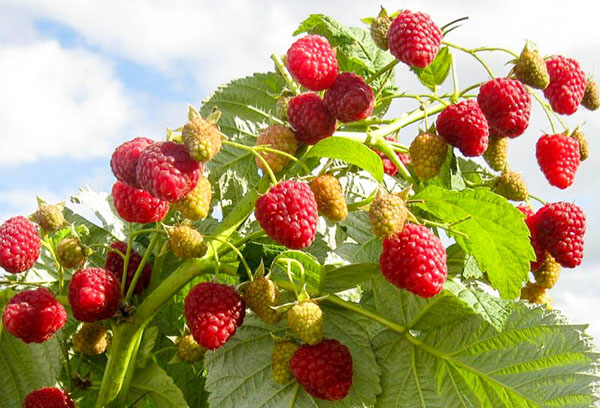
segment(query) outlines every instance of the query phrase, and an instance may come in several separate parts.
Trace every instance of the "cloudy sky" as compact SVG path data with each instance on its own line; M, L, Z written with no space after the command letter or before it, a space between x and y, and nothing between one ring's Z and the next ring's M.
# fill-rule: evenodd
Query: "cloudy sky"
M235 78L271 69L270 53L284 53L292 40L291 35L298 23L312 13L330 14L348 25L360 25L360 17L376 15L380 3L364 1L203 1L150 1L0 0L0 193L0 221L17 214L29 213L34 209L36 193L50 201L59 201L84 185L108 192L113 181L108 165L110 152L119 143L140 135L156 139L162 138L166 127L179 127L185 119L187 103L198 104L220 84ZM565 8L564 2L552 1L410 0L383 4L390 10L405 8L427 12L440 25L463 16L470 16L470 20L459 30L453 32L448 40L469 47L493 45L520 51L526 39L534 40L544 54L561 54L578 59L586 73L594 74L600 66L600 37L596 36L597 8L595 1L573 1ZM600 161L595 153L600 151L600 115L583 110L565 119L570 127L583 122L593 156L581 166L575 184L565 192L549 187L537 167L534 151L536 138L550 129L539 106L535 106L531 125L527 133L511 144L511 168L523 172L532 192L550 201L573 201L582 206L589 217L585 261L579 269L564 271L558 286L552 292L556 306L578 322L591 322L590 332L600 339L600 314L593 312L600 307L600 192L598 180ZM473 83L485 79L484 71L465 56L457 55L459 75L463 83ZM403 89L420 90L419 85L405 67L398 67L398 82ZM497 75L506 73L505 59L490 57Z

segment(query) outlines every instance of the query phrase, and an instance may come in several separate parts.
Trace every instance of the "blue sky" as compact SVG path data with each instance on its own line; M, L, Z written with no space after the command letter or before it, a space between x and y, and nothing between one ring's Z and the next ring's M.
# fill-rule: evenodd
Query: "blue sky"
M379 2L352 1L242 1L215 2L203 1L153 2L144 1L0 0L0 116L0 220L34 210L36 193L51 201L63 200L83 185L108 192L114 180L108 166L111 151L122 142L141 135L155 139L163 138L166 127L179 127L185 119L187 103L198 104L220 84L241 76L272 69L269 55L273 52L284 53L292 40L291 34L299 23L311 13L329 14L350 25L361 25L359 18L378 13ZM598 8L595 1L587 0L568 3L568 14L563 2L555 1L423 1L410 1L385 3L389 11L404 7L429 13L440 24L468 15L470 19L464 27L452 33L452 41L466 46L497 45L520 51L526 39L534 40L544 54L564 54L578 59L586 72L592 74L600 68L600 40L595 31ZM583 207L589 217L585 261L579 269L564 271L558 286L553 292L556 306L579 322L592 322L591 332L600 338L600 315L590 313L600 307L600 226L599 185L600 161L594 153L600 151L600 114L583 111L565 119L570 126L584 121L593 156L582 165L575 183L569 190L562 191L549 187L538 169L533 152L536 138L550 128L536 105L528 133L511 143L510 158L513 169L522 172L532 191L550 201L574 201ZM460 78L471 83L485 78L480 68L460 54L457 58ZM420 89L411 73L401 66L398 70L398 83L412 91ZM504 60L491 58L492 66L497 73L506 71ZM397 104L391 112L400 113L403 107ZM410 141L410 130L400 135Z

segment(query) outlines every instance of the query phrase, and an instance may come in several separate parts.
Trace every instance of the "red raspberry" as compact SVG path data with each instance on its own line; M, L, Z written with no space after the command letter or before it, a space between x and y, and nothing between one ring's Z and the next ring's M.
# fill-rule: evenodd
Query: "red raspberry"
M586 217L582 209L574 204L563 202L547 204L541 208L536 215L534 228L536 232L535 234L540 244L564 267L573 268L579 265L583 258L584 236L586 229Z
M550 83L544 90L544 94L554 111L560 114L570 115L576 112L584 96L586 85L586 78L585 74L581 69L578 62L573 59L560 56L555 56L546 60L546 65L550 78Z
M287 52L287 65L289 70L292 75L300 84L309 89L314 91L318 91L326 89L332 86L338 73L338 63L336 57L336 52L331 47L327 39L319 35L308 35L295 41Z
M370 86L366 84L363 78L351 72L344 72L338 75L332 87L326 91L323 101L330 113L341 122L352 122L361 120L370 116L373 110L374 104L374 95Z
M536 145L536 154L538 163L548 182L552 185L562 189L569 187L574 181L575 175L580 163L580 159L579 142L574 138L561 134L547 135L542 136L538 141Z
M290 123L295 130L297 140L305 144L315 144L319 141L332 135L335 131L337 126L335 118L330 114L319 95L312 93L303 93L292 98L289 103L288 112L288 118Z
M39 233L35 224L23 216L16 216L5 221L0 227L0 267L10 273L14 274L23 272L33 267L39 256L41 247L41 242Z
M531 97L524 85L519 81L507 78L496 78L481 86L477 100L481 109L484 113L486 117L490 127L495 129L500 136L514 138L523 134L528 127L531 109Z
M75 408L75 405L70 396L60 389L52 387L48 387L35 390L28 394L24 402L23 408Z
M223 284L203 282L193 287L185 299L184 307L187 324L196 342L207 349L213 350L221 347L235 334L236 330L243 322L245 315L245 303L235 289Z
M6 306L3 313L2 320L3 324L7 331L27 343L35 342L40 343L47 341L64 325L67 319L67 314L64 307L60 304L48 290L44 288L40 288L36 290L29 290L21 292L12 297Z
M279 183L270 189L268 193L259 198L255 204L255 214L256 218L269 237L281 244L291 249L301 249L309 246L315 239L318 217L317 203L314 194L308 184L289 180Z
M195 187L202 172L202 165L190 157L184 145L171 142L158 142L147 147L140 155L136 171L139 186L161 200L171 202L180 200Z
M431 64L435 58L440 48L442 39L442 32L427 14L419 12L414 13L404 9L393 21L388 32L388 44L390 52L400 61L412 67L416 67L423 68Z
M534 215L535 213L535 212L532 207L531 207L528 205L519 205L515 207L527 217L530 217Z
M166 216L169 210L169 203L154 197L146 191L132 187L117 180L112 189L112 194L114 206L121 218L128 222L143 224L160 221Z
M382 159L384 172L389 175L393 177L398 173L398 169L394 163L384 154L376 149L372 148L373 151ZM410 156L404 153L396 152L396 154L400 160L404 165L408 165L410 162ZM396 140L391 136L386 136L385 139L389 141L395 142Z
M303 345L294 353L290 361L290 370L292 374L308 393L317 398L333 401L342 399L346 397L352 385L353 371L353 363L352 356L347 346L334 339L326 339L315 345Z
M122 282L124 262L123 258L117 253L113 251L109 251L106 258L104 268L114 274L119 282ZM126 282L125 292L128 290L132 280L142 259L142 257L136 250L132 248L129 261ZM139 278L134 291L135 295L142 293L148 286L150 282L152 271L152 264L148 261L144 267ZM119 251L125 256L127 249L127 244L119 241L111 244L111 247Z
M533 271L537 270L541 265L544 259L545 250L539 242L535 234L536 229L535 224L536 216L534 210L530 207L525 205L522 205L515 207L519 210L526 216L525 222L530 232L530 242L534 250L536 257L536 259L530 263L530 269Z
M121 293L121 289L120 284L113 272L100 268L93 267L77 271L73 276L69 285L69 293L68 297L75 319L85 322L92 322L111 318L116 312L119 306Z
M448 106L439 115L436 122L437 130L440 135L445 138L447 142L453 146L458 147L464 156L479 156L483 154L487 148L488 142L489 130L487 121L476 100L467 100L459 103Z
M430 230L423 226L412 224L406 224L401 232L386 238L383 242L383 251L380 257L380 263L381 271L387 280L396 286L407 290L424 298L432 297L440 292L447 277L446 252L440 240Z
M118 180L131 186L139 188L136 178L136 168L139 156L146 147L154 143L151 139L140 137L139 137L124 143L117 147L113 153L110 164L113 173Z

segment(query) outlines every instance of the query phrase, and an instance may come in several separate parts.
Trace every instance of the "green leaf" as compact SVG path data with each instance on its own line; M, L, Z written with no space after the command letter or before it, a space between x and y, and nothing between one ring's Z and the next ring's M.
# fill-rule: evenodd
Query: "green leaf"
M374 274L379 273L379 264L373 263L360 263L342 266L338 268L326 266L321 277L321 292L334 293L353 288L365 281L370 279Z
M238 408L243 400L243 406L256 408L273 407L287 408L291 406L298 408L319 407L358 407L369 406L375 403L376 394L381 390L379 384L379 368L375 361L364 319L360 315L323 304L325 318L324 337L337 339L349 348L353 357L354 374L352 387L346 398L333 404L329 402L313 398L300 388L294 405L290 405L294 392L294 382L281 386L272 381L271 360L272 347L274 343L270 333L281 336L286 332L286 323L282 322L277 326L266 325L254 316L249 316L248 319L226 346L206 356L206 364L208 371L206 386L210 392L209 401L210 408Z
M354 242L345 242L336 249L336 254L346 261L353 263L373 263L378 262L382 249L382 245L381 240L372 233L367 211L355 211L350 213L346 219L340 224L347 234Z
M111 196L107 193L97 192L87 188L80 188L79 193L71 197L71 202L82 205L88 209L100 220L102 227L116 238L120 240L126 240L127 227L123 220L118 217L113 205Z
M0 408L11 408L23 406L23 401L30 392L36 389L55 385L61 369L61 354L58 341L55 337L41 344L26 344L7 332L0 332Z
M467 238L448 232L465 251L476 259L480 269L486 272L492 286L497 289L503 298L513 299L519 296L522 285L528 278L530 260L534 259L534 253L529 241L529 231L519 210L503 198L485 189L451 191L431 185L413 197L424 202L414 204L445 223L455 223L453 230L466 234Z
M452 57L449 51L448 47L441 48L433 62L429 66L422 68L412 67L411 70L416 73L420 81L431 90L434 91L436 86L442 85L448 76L451 65Z
M254 242L250 242L244 246L243 250L241 251L248 265L253 272L257 269L262 262L266 265L271 265L274 259L283 252L287 251L287 248L279 245L269 244L265 244ZM248 278L244 265L240 263L238 267L238 274L240 277L241 281L246 281Z
M273 279L288 281L288 264L292 276L296 285L300 285L302 273L304 276L304 281L309 293L319 293L322 267L314 256L301 251L289 250L278 255L273 261L271 268Z
M127 397L129 405L141 400L147 400L159 407L164 408L189 408L180 389L175 385L173 381L157 363L153 362L149 362L145 367L135 370Z
M448 271L450 275L461 275L465 279L480 279L484 277L483 273L479 268L475 259L472 255L466 254L464 250L458 244L454 244L447 248L446 247Z
M152 352L155 346L157 338L159 332L158 327L154 326L145 329L143 335L138 351L136 362L136 367L143 368L152 357Z
M383 179L383 166L381 158L371 149L367 147L362 143L342 137L337 137L333 136L325 139L319 142L307 153L305 157L324 157L342 160L348 163L353 164L364 170L369 172L380 183Z

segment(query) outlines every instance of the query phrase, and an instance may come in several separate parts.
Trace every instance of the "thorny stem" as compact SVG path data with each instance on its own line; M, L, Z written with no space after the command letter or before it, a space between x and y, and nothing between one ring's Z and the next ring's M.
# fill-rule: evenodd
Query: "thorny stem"
M301 93L300 89L296 82L294 81L282 60L278 55L274 53L271 57L278 71L282 76L287 84L290 88L293 93L297 95Z

